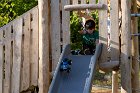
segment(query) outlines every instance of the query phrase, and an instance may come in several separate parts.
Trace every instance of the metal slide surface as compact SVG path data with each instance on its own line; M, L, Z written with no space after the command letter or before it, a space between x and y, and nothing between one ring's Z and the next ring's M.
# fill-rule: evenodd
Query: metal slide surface
M97 52L96 50L95 55L72 55L68 53L68 50L65 50L65 54L64 52L63 55L60 59L60 61L65 57L67 57L72 60L72 64L71 71L70 73L64 73L59 71L60 67L60 64L61 62L58 63L58 65L53 78L52 82L50 86L49 91L48 93L90 93L90 91L93 79L96 66L97 61L97 57L98 58L100 54L99 52L101 52L101 48L97 48Z
M61 79L60 84L58 89L59 89L57 93L83 93L83 91L85 84L86 79L89 73L88 74L89 68L90 60L92 56L86 56L81 55L77 56L70 56L71 61L72 59L72 63L71 72L69 74L65 73L61 73Z

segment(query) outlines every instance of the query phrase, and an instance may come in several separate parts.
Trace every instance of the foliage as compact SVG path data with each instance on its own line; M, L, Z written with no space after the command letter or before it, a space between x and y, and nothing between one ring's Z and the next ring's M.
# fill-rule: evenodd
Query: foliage
M70 21L70 25L71 35L70 39L71 37L71 48L73 49L77 49L78 47L78 50L81 46L80 41L81 43L82 38L80 34L77 32L81 30L81 26L80 23L81 19L79 17L78 19L78 15L74 12L71 12Z
M18 16L24 13L30 9L37 5L37 1L33 0L3 0L1 1L0 2L0 27L6 24L17 17Z

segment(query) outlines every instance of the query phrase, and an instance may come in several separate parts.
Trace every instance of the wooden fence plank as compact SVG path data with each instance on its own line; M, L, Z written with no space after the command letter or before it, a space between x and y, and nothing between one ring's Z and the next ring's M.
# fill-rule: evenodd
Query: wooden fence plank
M86 4L86 0L81 0L81 4Z
M59 4L59 0L51 0L51 26L52 24L51 29L51 36L52 46L51 44L52 50L52 70L54 71L56 67L59 60L60 54L61 51L59 50L61 49L60 46L60 13Z
M72 0L72 4L78 4L78 0Z
M4 61L3 56L3 43L2 45L3 39L3 30L0 30L0 93L3 93L3 73L4 75L3 68Z
M32 18L30 19L32 19L31 24L31 47L30 45L31 49L30 52L31 50L31 74L30 72L31 76L31 85L37 86L38 84L38 78L39 72L38 73L39 68L38 67L39 63L38 65L39 59L39 39L38 41L39 37L39 33L38 22L39 21L38 18L38 7L37 7L30 13L32 14Z
M21 86L21 90L27 90L29 88L30 84L30 31L31 33L30 28L30 13L26 13L28 14L24 15L23 19L24 19L23 34L24 34L23 43L24 44L23 47L24 45L23 50L24 53L23 56L22 71L22 77Z
M96 0L89 0L89 3L92 4L96 4Z
M69 11L65 11L63 7L66 5L69 5L70 4L69 0L64 0L60 1L62 2L62 24L63 38L63 49L66 44L70 44L70 12Z
M13 61L12 76L12 83L11 88L12 92L10 93L19 93L20 91L20 81L21 67L21 51L22 37L22 19L20 18L18 19L16 19L13 24L14 35L14 39L13 46L14 44L13 48L14 46L13 53Z
M11 40L11 29L12 31L11 26L7 26L9 27L6 27L5 32L5 73L4 88L4 93L10 93L11 89L10 91L11 83L11 73L12 59L12 55Z
M108 17L107 14L107 10L99 10L99 37L100 43L103 43L102 53L100 58L99 61L100 62L106 62L108 58L107 44L107 38L108 34L107 25L107 21ZM99 0L100 5L101 4L103 4L107 5L107 0Z

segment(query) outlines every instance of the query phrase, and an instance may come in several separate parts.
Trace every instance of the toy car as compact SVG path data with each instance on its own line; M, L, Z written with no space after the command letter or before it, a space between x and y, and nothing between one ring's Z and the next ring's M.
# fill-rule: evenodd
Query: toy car
M61 62L60 69L61 72L68 72L68 74L71 70L71 67L72 63L70 59L66 58L63 58L65 59Z

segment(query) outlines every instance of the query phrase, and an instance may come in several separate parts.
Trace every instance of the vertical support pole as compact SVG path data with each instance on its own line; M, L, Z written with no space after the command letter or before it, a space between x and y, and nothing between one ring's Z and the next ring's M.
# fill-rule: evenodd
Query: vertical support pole
M60 7L59 2L60 4L59 0L51 0L51 45L52 51L51 49L52 53L52 56L53 54L52 59L52 70L54 71L56 67L59 60L61 50L60 52L60 8L59 10Z
M70 44L70 12L69 11L65 11L64 8L65 5L70 4L70 0L61 0L62 6L62 24L63 38L63 49L65 45Z
M139 63L137 59L139 58L139 49L138 44L139 46L138 41L138 37L134 36L132 38L132 67L135 73L136 74L132 76L132 91L133 93L137 93L140 91L135 91L140 88L139 85ZM131 30L132 34L138 33L138 21L137 17L132 17L131 23L132 21L131 25L132 29L131 27L132 32ZM138 13L137 8L137 0L132 0L133 4L132 7L132 13Z
M111 45L110 49L111 48L110 54L111 58L111 60L115 61L119 61L119 54L120 56L119 50L120 52L119 47L119 1L117 0L110 0L110 15L111 25L110 30L111 28L110 33ZM118 72L116 71L112 71L112 93L118 93Z
M131 61L132 63L131 56L131 36L130 32L131 34L130 29L131 29L130 26L131 22L130 24L130 17L131 19L130 14L131 14L130 11L130 5L131 1L129 0L121 0L122 16L122 27L121 42L121 93L132 93L131 82Z
M49 57L50 52L49 48L50 50L50 36L49 17L50 17L49 10L50 12L49 8L50 10L49 3L50 5L50 0L38 0L39 12L39 93L48 93L49 84L50 82L49 67L50 57Z
M108 54L109 56L107 49L107 38L108 34L107 23L108 16L107 15L107 10L99 10L99 37L100 43L104 44L103 45L102 52L101 56L99 60L99 63L104 62L106 62L108 58ZM101 4L103 4L107 5L107 0L99 0L100 5Z

